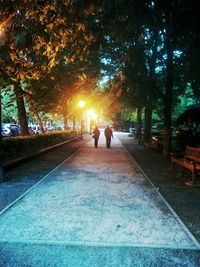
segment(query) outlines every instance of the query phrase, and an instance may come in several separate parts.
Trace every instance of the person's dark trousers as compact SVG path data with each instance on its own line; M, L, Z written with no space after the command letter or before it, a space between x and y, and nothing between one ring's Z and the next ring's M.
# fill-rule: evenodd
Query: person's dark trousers
M94 139L95 143L95 146L97 149L98 145L98 138L96 138Z
M108 148L110 148L111 141L111 137L107 137L106 140L107 149Z

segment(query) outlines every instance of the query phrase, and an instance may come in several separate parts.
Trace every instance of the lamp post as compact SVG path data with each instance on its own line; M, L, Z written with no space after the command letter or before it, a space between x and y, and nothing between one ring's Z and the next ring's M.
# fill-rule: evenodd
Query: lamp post
M81 111L80 114L81 129L81 137L80 137L82 141L83 137L83 117L82 119L83 115L83 109L85 106L85 102L83 101L79 101L79 104L78 105Z
M94 109L93 110L92 108L88 110L89 121L90 125L90 134L92 134L92 122L93 124L96 123L97 116Z

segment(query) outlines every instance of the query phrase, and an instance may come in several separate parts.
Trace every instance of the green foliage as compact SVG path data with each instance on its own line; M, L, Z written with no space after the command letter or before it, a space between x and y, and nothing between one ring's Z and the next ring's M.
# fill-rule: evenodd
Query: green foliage
M2 121L5 122L16 122L17 120L17 110L15 101L13 101L13 93L11 92L2 92Z
M198 127L200 124L200 106L191 106L185 111L177 118L177 125L183 125L189 128L196 128L198 131Z
M195 147L199 147L200 145L200 106L191 106L187 109L181 114L179 116L177 119L176 125L178 126L178 140L182 147L186 147L186 145L194 146Z

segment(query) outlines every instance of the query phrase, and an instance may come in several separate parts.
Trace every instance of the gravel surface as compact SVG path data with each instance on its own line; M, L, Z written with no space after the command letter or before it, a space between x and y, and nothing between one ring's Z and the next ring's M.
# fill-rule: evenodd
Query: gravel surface
M185 184L187 182L192 179L190 173L184 173L184 177L180 177L178 170L176 168L172 170L170 164L169 160L164 159L161 153L153 150L144 150L143 145L138 145L137 141L133 138L128 136L128 134L116 134L120 140L137 162L141 168L146 174L150 179L154 185L158 188L160 192L167 201L178 215L187 227L200 243L200 179L198 176L197 185L190 187Z
M0 216L0 240L18 240L18 242L37 242L59 242L81 244L85 243L89 244L102 245L136 246L161 247L176 249L195 249L196 246L193 239L186 229L177 219L167 205L160 196L155 188L149 182L124 147L116 137L112 140L112 146L110 150L105 147L105 139L103 135L100 137L98 149L94 148L93 139L89 142L69 160L66 161L38 184L14 206Z
M36 157L5 172L5 181L2 183L0 183L0 211L12 202L14 201L21 195L28 190L41 179L69 157L90 139L90 136L85 136L84 140L80 140L70 143L64 145L48 152L48 153L43 154L36 156Z
M137 141L132 138L128 137L128 134L116 134L120 140L137 162L142 169L150 179L167 201L172 207L181 219L200 243L200 214L199 210L200 204L200 193L199 178L197 186L191 187L186 186L184 183L191 179L190 175L186 175L183 177L179 177L177 170L171 170L170 162L162 158L162 154L152 150L144 151L143 146L137 144ZM19 166L5 173L6 181L0 184L0 211L26 191L38 181L78 149L91 138L88 136L82 141L78 141L65 145L38 157Z
M94 246L85 246L85 241L89 239L87 234L81 238L83 244L76 243L71 248L68 242L51 242L43 238L50 235L50 241L54 240L52 235L56 234L56 239L61 236L61 241L67 235L60 233L65 230L75 234L69 235L75 241L77 234L86 232L90 221L86 221L85 227L80 232L82 221L90 217L85 215L97 210L102 211L102 207L106 207L103 218L108 219L104 225L106 227L113 222L108 232L108 237L111 242L118 240L123 241L125 236L127 241L140 240L149 243L145 236L145 231L130 237L129 226L138 228L137 221L128 225L127 222L143 216L141 220L143 227L150 230L150 236L158 234L153 239L157 243L170 236L169 243L174 239L178 242L181 232L177 228L177 224L174 220L174 212L170 209L165 214L164 209L169 207L154 187L146 179L139 168L146 174L196 238L200 241L199 226L200 187L186 187L185 183L190 177L179 178L176 172L171 170L169 162L164 160L161 154L153 151L144 151L133 138L128 138L127 134L116 134L135 160L130 157L124 149L120 150L121 145L116 138L112 141L113 146L110 151L105 148L105 143L96 149L87 145L72 158L57 169L59 165L81 148L91 137L65 145L25 163L13 169L6 173L7 181L0 184L0 214L3 209L28 190L41 179L48 175L49 176L18 202L14 209L10 208L7 212L2 212L1 221L0 266L25 267L30 266L67 266L71 267L106 266L138 266L195 267L199 266L199 250L191 249L186 249L188 241L183 238L184 242L179 242L181 246L176 250L176 241L174 249L167 247L163 248L147 246L136 247ZM84 211L82 219L78 217L74 224L67 224L63 219L66 214L66 209L55 208L59 203L60 195L63 191L64 196L61 200L68 203L67 217L74 208L80 213ZM91 231L92 239L100 241L106 231L98 235L95 231ZM141 195L137 188L142 187L151 194ZM54 219L53 227L58 231L50 231L48 224ZM97 231L101 226L99 218L93 228ZM129 168L134 168L135 177L130 176ZM161 221L153 214L157 210L161 215ZM33 220L37 229L31 237L30 233L33 229ZM28 234L31 239L24 242L22 236ZM154 218L156 223L149 225L149 219ZM167 232L158 228L160 221L163 229L168 228ZM122 160L122 151L129 156ZM100 178L97 184L94 180L94 175ZM36 212L32 212L27 216L31 206ZM70 225L74 225L75 232L71 231ZM94 161L97 156L101 159L96 161L94 169ZM56 212L64 216L52 216ZM141 206L142 201L146 205L143 210ZM55 195L55 186L60 193ZM159 201L153 201L154 197L159 197ZM76 179L74 179L75 172L79 172ZM126 217L119 214L127 212ZM32 242L32 238L37 238L36 242ZM52 210L47 214L47 207ZM188 233L187 229L183 225L183 229ZM93 197L98 196L99 202ZM50 220L43 220L49 216ZM128 218L123 222L121 218ZM113 196L115 201L110 201ZM136 159L138 166L134 163ZM152 206L153 202L158 204ZM100 175L101 171L105 176ZM49 175L52 170L56 170ZM97 208L92 209L93 205ZM13 212L12 216L8 216ZM107 236L103 238L107 240Z

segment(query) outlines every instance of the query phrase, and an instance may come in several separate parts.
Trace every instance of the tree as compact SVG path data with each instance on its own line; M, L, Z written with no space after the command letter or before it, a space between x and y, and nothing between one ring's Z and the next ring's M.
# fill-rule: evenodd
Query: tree
M26 80L27 85L30 80L39 80L44 74L49 73L58 65L63 63L67 65L74 62L79 57L81 61L87 53L89 45L95 41L94 35L90 29L87 17L94 12L94 6L86 3L82 4L82 9L79 9L79 3L67 1L56 1L58 0L42 2L24 0L19 3L15 1L10 7L7 2L0 1L4 11L2 14L4 18L12 17L8 26L7 38L1 42L1 59L2 67L1 72L6 79L6 83L13 84L18 108L19 122L20 122L22 134L28 134L28 128L25 108L24 103L25 88L21 87L22 80Z
M105 18L109 18L109 26L106 27L105 39L109 47L106 51L109 56L107 62L114 66L118 74L122 71L124 78L124 86L121 100L126 102L126 97L133 100L134 107L140 109L145 107L145 116L146 120L145 127L145 138L149 138L152 113L152 110L157 107L160 103L162 104L164 124L164 138L163 155L168 156L171 149L171 123L173 105L177 102L177 97L180 93L184 94L186 87L183 87L183 81L186 85L186 79L183 79L184 71L184 67L183 63L184 57L183 52L186 46L181 42L185 36L184 30L182 28L185 14L188 20L191 13L187 15L187 11L190 11L191 5L186 3L186 1L128 1L125 3L115 0L109 5L105 13ZM117 26L120 22L123 32Z

